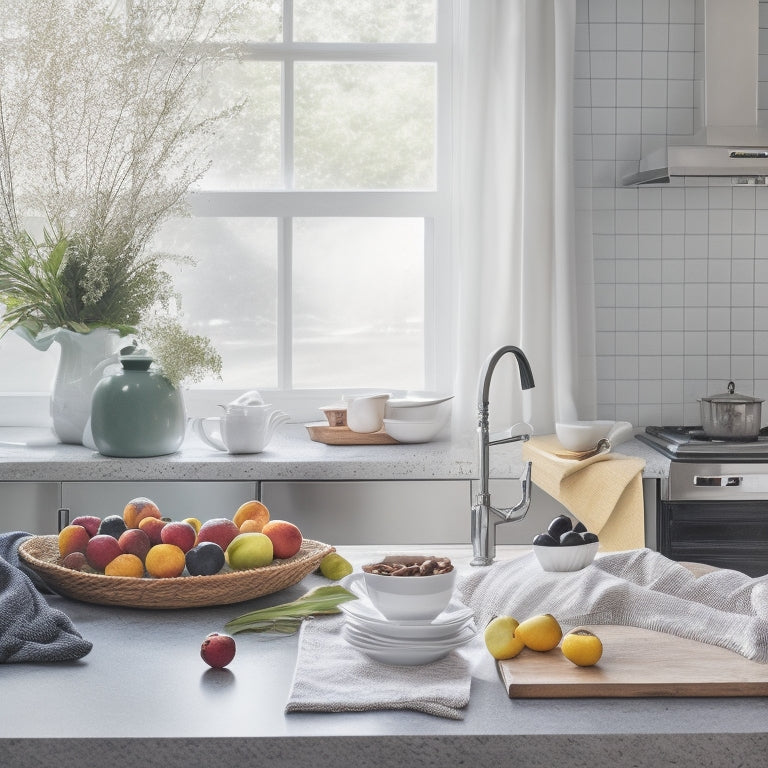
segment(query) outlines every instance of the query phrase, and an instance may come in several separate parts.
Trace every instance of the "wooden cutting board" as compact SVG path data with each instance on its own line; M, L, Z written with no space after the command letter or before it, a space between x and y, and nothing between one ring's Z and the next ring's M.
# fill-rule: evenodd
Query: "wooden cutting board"
M768 665L749 660L727 649L663 633L626 626L601 625L587 627L601 638L604 654L594 667L577 667L563 656L559 647L544 653L524 649L518 657L498 662L500 673L510 698L656 697L701 697L768 696Z
M333 427L325 423L313 423L305 425L308 431L311 440L331 445L367 445L400 444L382 429L373 433L357 433L345 426L341 427Z

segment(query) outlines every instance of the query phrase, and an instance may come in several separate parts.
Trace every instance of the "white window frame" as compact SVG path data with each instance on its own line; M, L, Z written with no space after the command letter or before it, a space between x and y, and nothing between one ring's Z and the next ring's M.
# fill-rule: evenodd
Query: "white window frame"
M436 186L434 191L301 191L292 189L253 191L191 191L188 198L193 217L253 217L278 219L278 387L264 392L269 401L288 412L296 421L317 420L317 407L355 390L293 390L288 387L292 377L290 356L286 354L291 345L291 218L299 217L408 217L424 219L424 309L425 389L451 391L454 355L456 290L451 243L451 212L453 81L454 0L436 0L436 41L432 43L305 43L292 41L293 0L285 0L283 42L242 44L241 53L245 59L285 62L281 86L282 97L281 162L285 180L292 181L293 101L286 95L292 92L294 63L300 61L436 62L437 70ZM0 396L0 424L13 426L46 424L49 398L41 394L10 393ZM240 395L242 390L188 388L184 393L189 416L212 414L217 404Z

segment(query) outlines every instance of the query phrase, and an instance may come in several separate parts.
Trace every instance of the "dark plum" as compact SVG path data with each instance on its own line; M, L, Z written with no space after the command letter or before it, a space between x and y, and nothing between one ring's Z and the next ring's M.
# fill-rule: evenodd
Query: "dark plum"
M559 546L559 542L547 533L540 533L535 536L533 540L533 545L540 546L554 547Z
M600 541L597 535L591 532L585 532L581 534L583 539L584 543L594 543Z
M203 576L216 574L221 570L225 562L225 557L224 550L217 544L213 542L203 542L186 552L185 559L187 570L191 576Z
M584 540L580 534L570 530L563 533L560 538L560 546L578 546L585 544Z
M98 530L98 534L109 535L116 539L117 539L127 530L127 526L122 516L118 515L109 515L102 520Z
M546 532L555 539L560 540L561 536L565 533L572 530L573 524L571 518L566 515L559 515L550 522Z
M587 529L585 525L581 522L577 522L577 523L573 528L574 531L578 533L583 534L587 532Z

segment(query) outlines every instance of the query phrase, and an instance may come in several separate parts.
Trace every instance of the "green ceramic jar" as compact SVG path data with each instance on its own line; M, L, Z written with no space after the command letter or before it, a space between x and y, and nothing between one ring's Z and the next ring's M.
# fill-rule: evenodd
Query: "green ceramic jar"
M185 435L186 417L182 394L161 373L150 369L152 358L144 354L120 356L122 369L101 379L94 389L91 405L91 430L95 446L101 454L114 457L146 457L166 455L179 450Z

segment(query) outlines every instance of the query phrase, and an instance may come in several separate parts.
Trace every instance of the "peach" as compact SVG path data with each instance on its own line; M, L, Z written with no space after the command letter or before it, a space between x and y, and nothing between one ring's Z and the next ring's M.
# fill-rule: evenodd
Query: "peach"
M179 547L185 553L194 547L197 539L197 534L193 526L187 522L179 521L177 522L169 522L160 530L161 542L167 544L173 544Z
M262 529L262 533L269 537L273 544L274 558L283 559L291 557L297 553L301 547L303 539L300 529L295 525L287 521L281 520L271 520L266 523Z
M215 518L202 523L197 539L199 543L210 541L216 543L225 551L233 539L240 534L239 528L232 520L225 518Z
M251 500L242 504L235 513L233 517L233 521L238 528L242 530L242 525L246 520L250 520L254 521L247 529L252 532L260 532L262 527L270 520L270 514L268 508L261 502L257 500Z
M66 568L77 571L81 571L88 567L87 559L83 552L76 551L70 553L62 560L61 565Z
M119 555L123 554L117 539L110 535L106 534L98 534L89 540L85 554L90 565L97 570L103 572L108 564Z
M132 528L125 531L118 539L118 543L123 553L128 554L132 554L140 558L143 562L152 544L149 537L148 533L140 528Z
M71 524L80 525L84 527L90 536L96 536L102 521L100 517L89 515L84 515L82 516L78 516L71 520Z
M139 523L139 529L145 532L148 536L152 545L156 545L162 543L161 534L161 530L167 523L166 521L153 517L144 517Z
M75 524L69 524L62 529L58 535L58 545L60 554L62 558L73 552L80 552L85 553L90 537L87 531L83 526Z
M156 504L151 500L145 497L137 497L128 502L123 511L123 518L128 528L137 528L142 520L148 517L160 519L161 514Z

